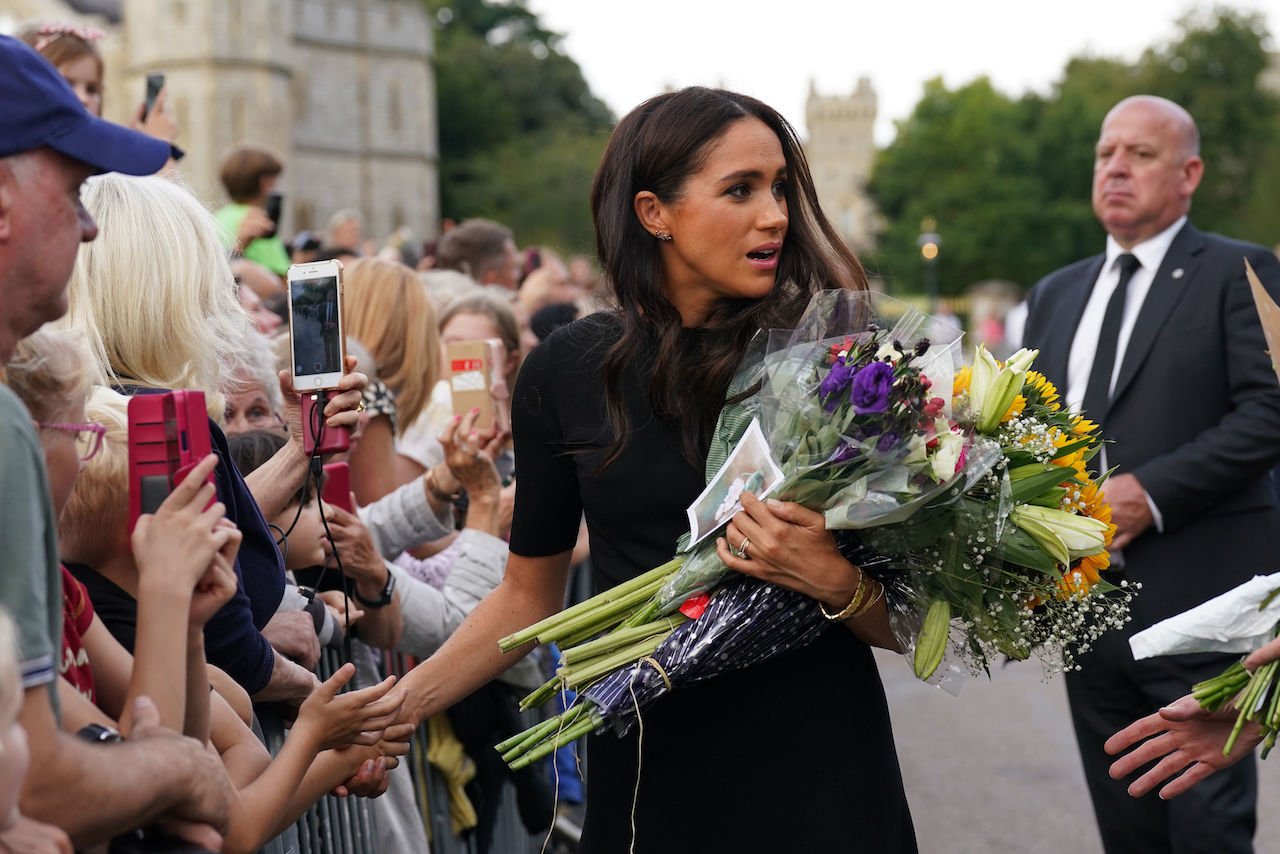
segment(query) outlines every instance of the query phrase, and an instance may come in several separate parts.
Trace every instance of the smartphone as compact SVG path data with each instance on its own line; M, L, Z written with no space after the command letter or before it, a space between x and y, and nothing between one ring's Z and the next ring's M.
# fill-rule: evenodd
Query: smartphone
M324 503L339 507L349 513L355 514L356 510L351 501L351 495L349 467L347 462L334 462L323 465L324 478L321 496Z
M288 287L287 292L293 386L300 394L337 387L343 375L346 354L342 304L342 265L336 259L289 266L287 274Z
M268 194L264 209L267 216L273 223L271 230L260 236L267 238L275 237L278 232L280 221L282 214L283 194L279 191L273 191Z
M473 408L479 408L480 412L475 422L476 429L487 430L496 426L500 431L510 429L509 393L503 371L505 366L505 348L499 339L477 339L451 342L446 345L446 357L454 415L464 415Z
M165 73L151 73L146 76L146 83L144 104L142 118L145 121L153 108L158 97L165 84Z
M177 484L181 483L193 467L211 452L212 446L204 392L179 390L156 394L142 394L131 397L128 406L129 529L132 533L140 514L155 512ZM214 483L214 475L211 471L208 482Z

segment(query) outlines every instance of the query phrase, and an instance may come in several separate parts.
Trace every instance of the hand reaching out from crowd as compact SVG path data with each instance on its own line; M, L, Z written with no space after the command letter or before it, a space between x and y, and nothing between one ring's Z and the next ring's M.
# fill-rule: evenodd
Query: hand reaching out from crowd
M354 691L339 693L355 674L354 664L346 663L322 684L303 702L291 732L300 733L320 750L335 748L351 744L374 745L383 739L385 729L397 718L403 697L389 694L397 678L389 676L377 685Z
M1151 762L1157 763L1130 785L1127 792L1134 797L1141 797L1176 775L1180 775L1160 788L1159 796L1165 800L1178 796L1209 776L1236 763L1261 742L1263 735L1257 723L1247 721L1229 756L1223 756L1223 750L1240 711L1228 705L1212 713L1204 710L1192 695L1186 695L1154 713L1136 721L1107 740L1103 748L1111 755L1124 754L1111 765L1109 774L1118 781Z
M411 722L388 725L383 737L373 749L379 753L379 757L366 760L355 774L334 789L332 794L339 797L351 795L362 797L377 797L386 792L389 781L387 772L399 766L400 757L407 754L410 748L410 739L416 728ZM339 750L359 750L361 747L347 747Z

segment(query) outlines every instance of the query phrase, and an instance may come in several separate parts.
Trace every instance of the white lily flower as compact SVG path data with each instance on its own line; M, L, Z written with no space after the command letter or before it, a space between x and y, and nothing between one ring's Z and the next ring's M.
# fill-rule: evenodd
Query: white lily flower
M976 428L983 433L989 433L995 429L1023 387L1026 373L1038 355L1038 350L1021 349L1008 359L1002 368L982 344L978 346L972 368L969 394L970 404L976 418Z
M956 472L961 454L964 448L964 436L954 432L948 431L937 435L939 444L930 460L933 478L940 483L949 480Z
M1074 559L1099 554L1105 547L1105 536L1109 526L1100 520L1067 512L1062 510L1031 505L1018 505L1011 511L1010 518L1017 526L1031 536L1062 565L1069 565Z

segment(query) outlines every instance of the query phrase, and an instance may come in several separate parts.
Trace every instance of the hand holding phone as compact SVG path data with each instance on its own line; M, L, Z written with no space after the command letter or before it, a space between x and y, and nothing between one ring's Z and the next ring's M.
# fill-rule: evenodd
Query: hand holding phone
M499 339L478 339L451 342L446 345L446 357L454 415L463 416L476 407L480 410L474 422L474 428L483 431L493 430L510 431L509 391L502 370L505 363L505 348Z
M268 238L275 237L279 229L280 220L282 215L283 195L279 190L273 190L267 196L264 208L267 217L271 220L272 224L269 230L260 236L264 238Z
M147 75L144 103L141 119L145 122L148 116L154 108L157 99L165 84L165 73L152 73Z

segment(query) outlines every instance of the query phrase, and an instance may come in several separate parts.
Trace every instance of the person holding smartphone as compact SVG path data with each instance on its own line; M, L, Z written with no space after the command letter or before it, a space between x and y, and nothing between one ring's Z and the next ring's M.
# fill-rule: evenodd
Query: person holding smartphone
M276 154L259 146L241 145L234 148L223 158L220 168L220 179L231 201L214 214L221 228L224 245L229 249L283 277L291 263L290 252L278 233L282 209L282 197L277 187L285 166Z

